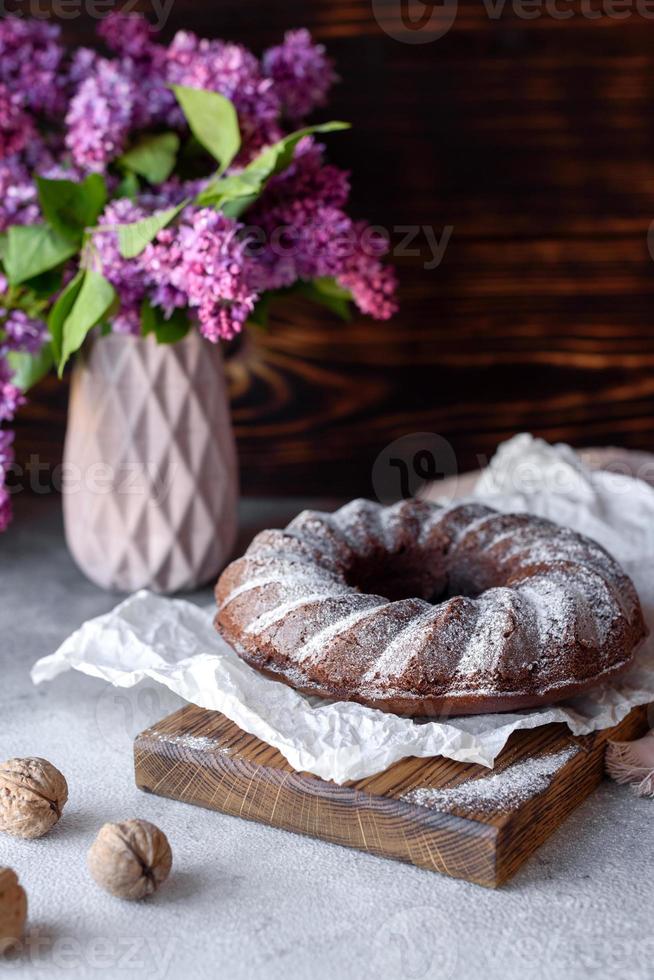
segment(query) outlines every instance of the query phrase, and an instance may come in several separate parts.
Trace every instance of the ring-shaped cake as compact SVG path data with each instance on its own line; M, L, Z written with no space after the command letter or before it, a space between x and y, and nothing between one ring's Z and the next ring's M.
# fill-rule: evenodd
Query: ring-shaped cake
M444 506L413 500L386 508L366 500L356 500L332 514L304 511L284 529L260 532L243 557L226 568L216 587L218 630L247 663L303 692L334 700L348 700L410 716L468 714L526 708L576 695L626 669L647 632L636 590L616 561L597 542L547 520L526 514L503 514L476 503Z

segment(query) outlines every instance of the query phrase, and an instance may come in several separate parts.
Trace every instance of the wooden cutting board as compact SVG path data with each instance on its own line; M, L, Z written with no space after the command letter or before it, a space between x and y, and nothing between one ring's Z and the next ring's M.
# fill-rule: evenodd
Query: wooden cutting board
M513 735L492 772L482 766L457 763L443 758L402 760L381 774L340 786L306 773L294 771L278 751L243 731L221 714L189 705L140 734L135 741L136 785L146 791L413 864L490 887L502 885L596 787L602 778L606 740L630 740L647 730L647 708L636 709L615 728L583 737L572 737L566 726L553 725Z

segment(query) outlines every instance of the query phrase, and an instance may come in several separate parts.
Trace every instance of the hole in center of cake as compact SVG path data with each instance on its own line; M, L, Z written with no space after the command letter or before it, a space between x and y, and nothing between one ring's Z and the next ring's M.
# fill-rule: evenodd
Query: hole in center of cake
M447 577L428 566L423 557L407 552L393 555L383 554L376 557L358 561L348 569L346 576L347 584L366 594L377 595L392 601L417 598L436 604L447 598Z

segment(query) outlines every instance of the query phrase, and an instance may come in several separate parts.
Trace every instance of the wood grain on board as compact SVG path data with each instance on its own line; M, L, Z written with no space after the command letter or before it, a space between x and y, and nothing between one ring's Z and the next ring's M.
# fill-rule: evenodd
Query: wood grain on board
M514 4L461 0L451 29L441 39L425 44L402 43L384 31L397 28L399 0L376 0L377 20L370 0L287 0L281 5L257 0L175 0L165 34L184 27L212 36L229 36L259 50L275 42L287 28L306 24L334 55L343 81L335 90L328 115L352 120L353 131L329 137L330 157L353 171L353 212L390 229L397 246L407 226L454 229L442 263L430 269L431 250L423 231L412 245L419 253L398 258L402 308L396 320L380 324L359 317L347 325L307 305L295 304L278 312L267 335L257 335L230 360L229 371L245 493L275 494L369 494L372 463L385 444L407 432L438 432L452 442L461 470L475 468L506 436L526 428L551 440L648 448L654 437L654 269L646 238L654 212L654 53L651 24L631 7L618 18L606 16L601 0L570 5L573 17L558 20L545 13L523 20ZM50 378L35 393L18 426L18 453L21 463L37 452L45 463L59 460L65 421L65 389ZM68 38L89 42L91 21L72 18L62 23Z
M630 740L647 730L647 709L636 709L614 729L575 739L564 725L554 725L514 734L497 762L493 776L532 760L560 755L560 761L538 785L525 793L483 794L478 803L448 804L442 795L434 797L439 810L404 798L416 790L442 790L491 775L485 767L454 762L441 757L429 759L408 758L397 763L385 772L341 786L306 773L295 772L278 750L245 733L223 715L189 705L137 736L135 747L136 785L146 791L394 859L491 887L502 885L596 787L602 777L605 745L609 738Z

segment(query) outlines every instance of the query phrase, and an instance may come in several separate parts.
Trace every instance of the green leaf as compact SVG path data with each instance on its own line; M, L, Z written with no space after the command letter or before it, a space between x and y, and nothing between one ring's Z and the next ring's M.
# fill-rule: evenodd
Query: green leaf
M38 354L33 355L25 352L11 351L8 356L8 362L13 374L13 382L25 393L36 384L51 370L55 363L54 352L50 343L46 343Z
M240 149L241 139L236 109L231 101L218 93L179 85L172 85L171 87L183 111L193 135L219 163L223 172L229 166Z
M180 144L179 138L175 133L169 132L161 134L152 134L141 137L138 143L121 156L117 162L124 168L142 176L152 184L157 184L167 180L174 169Z
M341 286L331 277L321 277L310 281L299 281L288 287L267 291L262 294L253 311L248 318L248 323L264 328L268 326L269 317L273 304L277 304L290 296L299 295L325 306L344 320L351 319L350 303L352 299L350 291Z
M62 354L58 365L60 377L70 356L80 348L90 330L104 318L116 300L116 293L112 285L99 272L88 270L83 273L83 281L70 311L63 324Z
M70 356L80 348L87 334L110 310L116 299L115 291L109 282L100 274L91 270L81 270L68 285L57 301L51 312L48 323L54 355L60 378Z
M325 133L348 130L351 124L340 121L331 121L326 123L307 127L290 134L266 149L246 167L244 172L260 174L262 179L267 179L285 170L292 162L297 144L306 136L318 133Z
M114 196L116 199L127 198L134 200L138 195L140 191L140 183L136 174L132 172L128 172L121 181L116 189Z
M78 246L46 225L9 227L6 252L4 259L5 270L12 286L20 284L60 265L77 252Z
M197 203L202 206L211 206L222 209L229 217L237 218L254 203L263 191L268 180L288 167L292 162L296 148L301 139L310 134L347 130L350 124L336 121L304 128L289 135L266 149L245 168L240 173L212 181L198 196Z
M351 317L350 303L352 299L350 291L342 287L332 277L321 277L308 282L299 282L294 286L294 291L307 298L326 307L343 319L348 321Z
M8 236L6 232L2 232L0 235L0 261L4 262L5 257L8 244Z
M262 294L248 318L248 322L264 329L268 327L270 308L275 295L274 291L268 291Z
M157 235L164 228L185 208L190 201L186 200L178 205L156 213L149 217L133 223L118 226L119 250L123 258L129 259L137 257Z
M94 226L107 201L107 191L104 178L99 174L91 174L79 184L69 180L51 180L40 177L36 178L41 208L44 217L54 230L66 238L80 242L85 229Z
M25 282L24 285L34 293L34 297L38 300L47 299L60 291L62 287L62 273L61 269L51 269Z
M58 366L61 360L63 348L63 332L64 324L73 307L81 289L84 277L84 271L79 271L75 277L69 282L53 306L48 319L48 325L55 362Z
M201 206L210 206L219 209L227 210L226 206L230 204L237 204L241 206L241 213L257 199L262 190L262 182L258 175L244 171L238 174L231 175L211 183L197 196L196 203ZM238 217L234 213L232 217Z
M191 324L187 311L183 309L176 309L169 318L165 318L163 310L153 306L145 299L141 309L142 331L143 337L153 333L159 344L172 344L178 342L186 336L190 328Z

